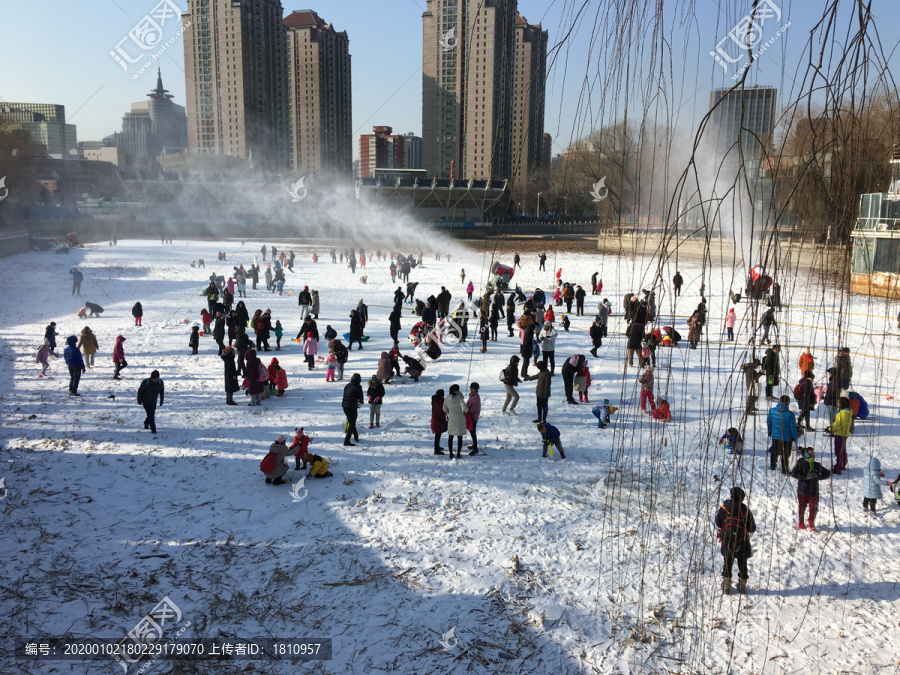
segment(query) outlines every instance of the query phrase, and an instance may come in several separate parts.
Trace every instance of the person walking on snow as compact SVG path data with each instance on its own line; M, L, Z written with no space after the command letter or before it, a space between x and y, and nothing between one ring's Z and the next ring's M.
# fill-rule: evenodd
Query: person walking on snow
M80 296L80 292L81 284L84 278L83 273L78 270L77 268L73 267L69 272L73 280L72 295L75 296L76 294Z
M810 349L807 345L804 352L800 356L798 362L801 377L805 377L807 372L808 371L814 371L814 360Z
M678 298L681 294L681 289L683 285L684 281L679 271L676 271L672 281L673 282L674 296Z
M789 409L790 397L783 395L777 404L769 412L767 418L767 425L768 435L772 440L772 450L770 458L770 470L775 470L779 459L781 460L782 473L786 475L789 471L788 463L793 444L798 438L797 422L795 414Z
M724 594L731 595L733 563L737 560L739 572L738 590L741 595L745 595L749 573L747 561L752 554L750 535L756 531L756 525L751 510L744 503L745 494L742 488L735 486L731 490L730 498L721 505L716 515L715 521L718 531L723 559L723 575L721 587Z
M144 422L144 428L149 430L155 435L157 431L155 420L155 414L157 406L157 399L161 408L164 402L164 383L158 371L154 369L149 378L142 381L137 394L138 403L144 407L146 415Z
M815 520L819 497L819 481L829 479L832 473L815 460L814 448L808 447L803 450L802 456L797 462L790 472L791 477L798 480L797 494L798 500L798 529L808 529L815 532ZM807 524L803 524L808 506L809 511Z
M727 334L726 338L729 342L734 340L734 327L736 323L736 316L734 308L730 308L728 312L725 320L726 334Z
M98 345L96 337L88 326L85 326L78 341L77 347L82 350L86 366L91 369L94 365L95 355L98 350Z
M342 407L347 419L347 428L344 441L344 446L356 446L351 441L351 436L358 444L359 440L359 436L356 424L358 416L358 408L362 406L363 402L363 393L361 385L361 375L358 373L354 373L350 381L345 387L342 400Z
M36 363L41 364L41 371L38 377L44 379L49 363L50 347L49 340L45 339L41 347L37 351L35 357Z
M640 401L640 408L643 414L650 414L656 407L653 394L654 378L652 365L650 365L640 377L639 382L641 386Z
M369 429L376 427L380 427L380 416L381 408L385 394L385 389L381 379L377 375L373 375L370 380L367 391L367 398L370 410L370 418Z
M119 335L116 339L116 343L112 355L112 359L115 367L113 379L118 380L122 379L119 372L127 366L124 351L124 343L126 339L124 336Z
M518 375L518 369L519 357L513 354L507 367L501 372L501 381L504 385L506 393L506 397L501 410L502 415L507 413L507 407L513 404L509 408L509 412L515 414L515 409L520 397L515 388L521 381Z
M318 344L312 332L308 332L306 335L306 339L303 344L303 351L307 365L309 370L313 370L315 366L315 358L318 353Z
M64 351L64 359L70 373L69 392L69 396L81 396L78 392L78 388L81 376L86 370L82 354L80 350L76 347L77 339L74 335L67 338L67 347Z
M887 485L885 479L885 475L882 470L880 460L873 456L863 473L863 509L872 515L876 515L876 509L877 501L882 498L881 485Z

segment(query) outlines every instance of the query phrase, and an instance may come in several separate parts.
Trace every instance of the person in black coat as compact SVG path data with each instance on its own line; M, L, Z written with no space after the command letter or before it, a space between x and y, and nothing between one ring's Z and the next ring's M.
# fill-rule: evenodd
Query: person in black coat
M239 325L237 329L237 335L235 349L237 355L236 362L237 374L240 375L244 374L245 368L245 355L248 349L250 349L252 345L251 340L244 327Z
M422 319L428 330L434 329L437 317L436 306L436 300L432 295L426 303L426 305L422 313Z
M584 302L586 293L582 287L578 285L575 292L576 310L576 316L584 316Z
M229 346L224 349L224 353L220 356L224 363L224 384L226 396L226 405L237 405L233 398L234 392L239 390L238 376L235 361L234 347Z
M192 349L191 354L195 356L198 352L199 344L199 326L193 326L191 335L189 338L189 347Z
M257 285L259 281L259 268L255 265L251 267L250 276L252 280L252 289L255 290L257 289Z
M589 332L592 342L593 347L590 351L591 355L597 358L597 349L602 346L603 328L600 324L600 318L596 317L589 330Z
M362 340L364 325L356 310L351 310L350 315L350 319L349 340L348 349L352 350L354 342L359 344L358 350L363 350Z
M574 379L577 374L586 364L586 358L581 354L577 355L577 365L573 365L571 357L565 360L561 370L564 386L566 401L570 404L578 404L573 395Z
M674 296L676 297L680 296L680 292L683 284L684 283L683 278L680 274L680 272L676 271L673 280Z
M509 336L510 337L514 337L513 327L515 324L515 312L516 308L515 293L511 293L506 302L506 318Z
M520 356L522 357L521 376L524 380L528 375L528 368L531 360L533 349L534 335L536 326L533 322L525 328L522 343L520 347Z
M45 330L45 339L49 341L50 353L54 356L58 356L55 354L56 342L56 336L59 334L56 330L56 322L51 322Z
M346 446L352 446L356 445L351 441L351 436L359 443L359 436L356 424L358 413L358 409L363 403L363 391L361 385L361 374L355 373L351 376L351 381L345 387L342 400L342 407L348 421L348 425L343 445Z
M406 295L399 285L397 289L394 293L394 305L402 305L405 299Z
M813 378L813 373L808 370L800 380L798 384L800 396L797 400L800 411L797 421L798 428L800 428L805 418L805 430L812 430L810 419L811 411L816 407L816 399L814 391Z
M391 338L394 343L398 343L398 336L401 329L401 318L402 314L401 305L397 303L389 316L390 326L390 334Z
M638 359L638 368L644 368L644 360L642 350L642 342L644 335L645 325L641 323L632 323L627 330L627 347L628 365L633 367L633 358L635 353L637 353Z
M777 344L767 350L763 359L762 364L765 374L766 380L765 395L767 400L774 400L773 392L774 388L780 384L780 346Z
M142 321L143 311L142 306L140 302L136 302L132 309L132 314L135 320L135 326L142 326Z
M316 321L311 316L307 316L303 323L298 336L306 337L308 333L312 333L315 340L318 342L320 339Z
M733 563L737 560L739 571L738 591L742 594L746 594L746 586L749 575L747 561L752 554L750 535L757 530L751 510L743 503L745 494L741 487L732 487L731 498L725 501L716 514L715 523L718 529L724 561L722 587L723 593L730 594Z
M226 333L225 320L221 312L217 312L213 332L214 341L219 345L218 355L221 356L224 350L224 341Z

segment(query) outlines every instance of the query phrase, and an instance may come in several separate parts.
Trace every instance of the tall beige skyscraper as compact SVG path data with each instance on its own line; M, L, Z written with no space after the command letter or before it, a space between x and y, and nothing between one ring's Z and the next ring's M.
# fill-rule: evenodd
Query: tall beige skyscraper
M221 155L252 160L254 167L277 171L286 168L289 162L288 91L285 37L281 0L189 0L182 18L185 62L189 152Z
M427 0L426 10L423 14L423 167L431 177L450 178L452 165L454 178L501 179L510 177L512 172L514 65L516 38L516 0Z
M316 175L322 173L352 176L353 148L351 77L351 60L348 35L345 31L338 32L310 9L293 12L284 19L287 35L288 72L289 80L289 109L291 132L291 167L297 172Z
M528 180L529 173L543 166L543 134L545 103L546 60L548 39L548 33L542 29L540 25L529 25L526 19L517 14L516 22L515 97L513 128L513 181Z

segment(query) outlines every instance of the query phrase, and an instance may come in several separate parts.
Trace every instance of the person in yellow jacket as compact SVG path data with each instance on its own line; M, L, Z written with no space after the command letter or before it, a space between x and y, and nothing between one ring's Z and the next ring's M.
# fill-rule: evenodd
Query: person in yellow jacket
M308 477L319 478L325 478L334 476L328 469L330 464L322 457L308 452L298 456L298 460L303 462L301 469L306 468L307 464L310 466Z
M98 349L98 345L97 340L90 327L86 326L83 329L77 345L83 352L85 364L88 368L92 368L94 364L94 357Z
M826 430L832 432L834 436L834 443L835 463L832 471L833 475L840 475L847 466L848 461L847 454L847 440L852 430L853 421L848 397L840 397L839 402L839 410L831 426Z

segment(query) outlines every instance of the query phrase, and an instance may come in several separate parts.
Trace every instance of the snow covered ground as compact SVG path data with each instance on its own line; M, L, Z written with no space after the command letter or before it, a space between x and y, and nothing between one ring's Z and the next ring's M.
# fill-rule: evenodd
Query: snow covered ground
M370 307L369 342L352 356L344 374L373 375L380 352L390 347L387 318L393 291L384 263L369 265L367 286L343 266L329 263L326 247L293 246L299 257L282 296L248 290L247 309L270 308L286 329L279 360L289 373L290 391L258 408L224 406L222 365L211 337L202 338L199 356L190 356L187 337L205 302L200 293L210 273L252 263L261 243L120 241L117 247L93 245L67 256L35 252L3 259L0 286L9 294L0 314L3 516L0 672L122 672L114 662L14 661L12 636L122 637L165 596L182 610L183 637L252 636L333 638L333 660L307 663L247 661L214 672L319 673L690 673L883 673L897 670L900 636L900 512L884 494L878 519L862 513L862 471L872 454L879 457L891 481L900 471L897 443L898 349L894 302L838 293L806 271L780 279L788 306L778 314L786 381L779 393L791 393L802 347L812 346L819 382L836 347L847 343L853 352L854 388L866 397L873 412L850 439L850 472L823 485L817 533L796 530L796 482L768 470L764 415L749 418L742 464L715 445L727 426L742 424L743 384L735 369L747 359L753 321L745 300L738 305L738 341L721 341L728 288L740 289L743 271L680 260L687 286L677 304L661 289L659 309L686 336L685 322L706 283L710 317L701 350L660 350L656 387L671 403L675 420L665 426L637 413L637 368L625 369L621 295L652 284L658 266L666 290L675 266L649 259L566 253L549 241L547 272L538 272L536 255L528 254L514 280L526 288L553 286L553 270L580 284L598 270L617 313L592 368L591 403L607 398L620 407L611 428L598 430L589 405L566 406L559 374L554 378L549 420L561 429L568 458L559 462L540 458L532 382L521 385L518 416L502 416L499 375L519 341L503 336L482 355L475 343L448 348L418 383L388 384L380 429L367 429L368 409L361 410L359 446L342 447L341 383L325 383L323 368L307 372L295 335L299 326L295 292L306 283L321 294L320 333L329 324L346 333L349 312L362 296ZM455 460L431 454L430 397L436 389L480 382L483 410L478 437L486 455ZM711 518L733 484L744 486L757 523L748 597L721 595L721 561ZM290 486L267 486L257 467L270 442L302 425L313 437L312 451L329 459L334 478L306 481L295 502ZM38 379L33 356L51 319L58 323L60 354L67 336L90 324L101 343L95 368L82 379L80 399L69 398L63 359L51 362L51 379ZM463 265L481 290L490 259L449 244L451 262L428 255L411 277L423 298L445 285L459 298ZM136 386L156 368L166 383L166 402L157 415L158 437L142 429ZM588 317L573 318L572 330L557 341L557 359L589 350ZM112 381L111 350L118 334L127 337L124 380ZM827 467L832 457L822 418L809 440ZM104 306L103 318L80 320L74 314L85 299ZM76 265L86 273L80 298L71 297L68 269ZM211 672L195 665L157 662L153 672ZM144 303L144 327L134 327L129 310L137 299ZM188 263L202 256L208 267L193 270ZM228 251L227 263L215 263L220 248ZM404 332L417 320L406 314Z

